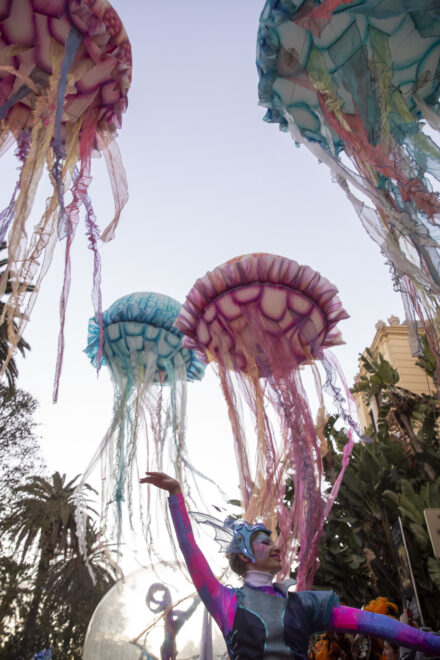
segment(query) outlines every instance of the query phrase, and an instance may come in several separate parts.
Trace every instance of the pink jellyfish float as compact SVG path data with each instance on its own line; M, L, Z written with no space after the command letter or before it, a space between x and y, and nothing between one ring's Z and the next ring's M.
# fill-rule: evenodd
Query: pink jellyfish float
M1 321L7 324L10 352L0 371L1 377L22 335L44 277L50 265L57 240L65 239L65 269L60 306L61 325L54 397L56 401L63 351L63 331L71 274L70 251L79 220L80 208L84 208L86 232L94 260L92 297L96 315L101 318L99 238L108 242L113 236L123 207L128 198L126 180L115 138L127 105L127 94L131 79L131 47L118 15L106 0L6 0L0 4L0 155L15 142L17 158L20 164L19 177L8 206L0 214L0 243L7 239L8 262L0 282L0 296L10 284L11 289ZM99 231L88 190L91 179L91 157L101 153L106 161L115 202L115 216L103 233ZM30 216L36 192L45 167L53 190L40 220L34 227L30 227ZM70 192L69 203L65 202L66 191Z
M337 295L337 289L318 273L289 259L269 254L251 254L232 259L198 280L188 295L175 324L185 335L184 346L195 350L204 361L216 363L231 422L240 478L241 496L246 518L250 523L260 518L270 529L279 529L279 540L285 560L282 573L287 575L294 560L298 562L297 580L300 589L310 587L318 565L317 548L325 520L337 494L352 446L352 439L346 446L341 473L329 492L323 482L320 446L301 376L301 367L309 363L317 374L316 360L321 360L327 375L327 387L331 389L343 419L356 429L351 412L344 407L341 389L334 385L335 361L328 348L343 343L336 323L348 317ZM254 417L256 432L255 452L251 452L247 441L240 398L249 405ZM293 478L294 503L290 510L283 500L287 476Z

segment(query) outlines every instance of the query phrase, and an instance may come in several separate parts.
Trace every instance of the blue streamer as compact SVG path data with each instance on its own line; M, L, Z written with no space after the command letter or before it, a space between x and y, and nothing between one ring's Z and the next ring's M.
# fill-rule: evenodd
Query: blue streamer
M70 233L70 229L67 225L67 221L64 203L64 186L62 178L62 161L65 157L65 149L61 137L62 118L67 81L67 77L78 49L82 41L83 37L76 29L72 27L69 32L65 46L65 51L61 67L60 76L57 92L57 104L53 145L55 156L55 161L52 169L52 173L55 183L59 205L58 228L59 237L63 238Z

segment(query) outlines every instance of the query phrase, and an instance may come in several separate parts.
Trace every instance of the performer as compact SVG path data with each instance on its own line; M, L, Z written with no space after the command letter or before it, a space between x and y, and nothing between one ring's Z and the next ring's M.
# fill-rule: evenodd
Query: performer
M304 591L295 593L287 590L294 584L295 580L287 580L281 583L273 582L273 578L281 567L280 549L270 538L271 532L262 524L251 525L243 521L236 521L231 527L231 541L227 548L231 567L244 577L243 587L237 589L220 585L195 541L179 482L167 475L159 472L148 472L141 482L169 491L169 505L176 534L192 580L203 602L220 628L225 640L231 660L280 660L284 658L307 660L310 635L316 632L328 631L365 634L378 637L398 645L420 650L429 655L438 655L440 651L440 636L423 632L384 615L341 606L337 596L331 591Z

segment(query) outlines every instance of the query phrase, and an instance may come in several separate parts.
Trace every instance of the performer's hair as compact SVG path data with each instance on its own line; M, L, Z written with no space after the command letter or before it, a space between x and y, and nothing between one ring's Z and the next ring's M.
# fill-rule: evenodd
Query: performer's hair
M230 567L233 572L242 577L244 576L247 570L247 564L243 560L241 554L233 553L227 555L228 557Z

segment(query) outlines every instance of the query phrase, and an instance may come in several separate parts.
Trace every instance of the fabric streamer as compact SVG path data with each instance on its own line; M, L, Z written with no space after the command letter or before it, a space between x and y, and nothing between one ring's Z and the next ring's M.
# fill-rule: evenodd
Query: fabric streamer
M132 293L117 300L103 314L104 338L102 364L109 368L114 386L114 404L111 424L76 490L78 533L84 556L86 552L85 538L86 502L85 483L97 463L101 461L102 481L102 507L103 535L116 540L119 549L122 535L124 505L133 527L133 497L137 506L142 504L139 487L139 478L146 471L169 471L189 489L188 476L192 469L186 457L185 440L186 381L199 381L203 376L205 368L192 350L183 347L181 342L182 334L173 325L182 305L166 295L148 293ZM95 315L89 322L87 353L93 366L97 366L100 347L100 324ZM150 551L156 547L158 535L152 516L152 508L148 499L145 511L141 510L140 515ZM165 501L159 513L161 526L167 521L166 506Z
M440 376L439 320L440 270L439 230L440 202L438 193L433 191L431 182L440 180L440 148L423 129L426 121L437 132L440 126L440 9L437 0L267 0L260 19L257 48L260 104L268 108L265 121L279 123L281 129L290 132L297 145L305 144L320 161L325 162L351 202L366 231L379 246L391 267L395 289L401 292L410 330L410 341L413 354L421 354L416 320L421 323L437 362L437 383ZM364 202L365 196L372 201L374 208Z
M197 281L188 295L175 324L185 335L183 345L196 351L202 361L215 363L226 400L232 429L239 473L244 519L251 523L260 520L271 530L278 530L283 566L279 578L288 575L293 561L298 561L298 589L308 589L318 565L317 548L325 520L336 496L353 444L352 437L344 450L342 470L330 493L323 480L320 442L316 432L301 375L301 366L322 361L329 375L326 383L344 419L359 433L351 412L343 403L341 389L335 386L335 357L328 358L330 347L343 343L336 323L348 317L337 295L337 289L317 272L286 258L267 254L254 254L236 258L213 270ZM247 443L242 406L243 399L251 410L256 430L255 457L251 452ZM291 476L294 490L294 502L290 510L284 501L287 476ZM317 393L321 400L321 385L318 381Z
M106 0L8 0L0 10L0 155L15 141L17 158L20 164L19 177L9 204L0 215L0 243L7 237L8 263L0 283L0 295L4 294L8 278L13 286L0 322L7 323L10 351L0 373L4 373L22 335L44 277L50 265L57 240L65 239L65 268L60 307L60 331L54 389L56 402L63 357L65 316L71 276L70 251L78 223L80 207L84 207L86 232L93 257L93 283L92 298L96 317L101 318L100 265L97 239L112 240L123 207L128 199L125 174L115 138L127 105L127 94L131 79L131 47L118 15ZM104 155L110 176L115 205L115 217L101 235L88 193L91 177L91 157L98 154ZM45 165L52 187L52 195L38 224L31 230L29 217ZM71 202L66 206L64 201L66 190L71 192Z

